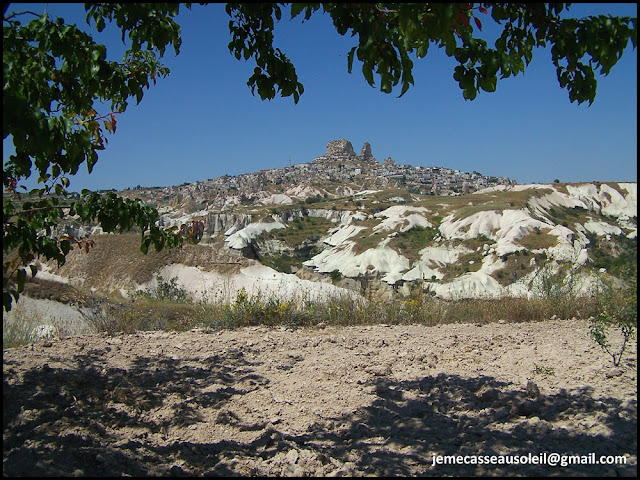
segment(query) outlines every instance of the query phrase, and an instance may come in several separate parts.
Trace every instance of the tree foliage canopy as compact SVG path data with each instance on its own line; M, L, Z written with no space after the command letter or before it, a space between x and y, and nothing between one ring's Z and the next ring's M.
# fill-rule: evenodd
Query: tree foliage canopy
M556 3L546 4L472 4L468 3L384 4L369 3L355 4L292 4L290 11L291 20L303 14L306 21L319 10L330 15L338 34L357 37L357 43L348 53L348 72L352 72L355 57L362 63L362 74L371 86L375 86L377 76L381 92L391 93L394 86L401 85L401 97L413 84L413 60L425 57L432 46L442 49L459 63L454 69L453 78L459 85L465 99L473 100L479 91L494 92L497 87L497 81L523 72L531 61L535 47L550 47L560 86L568 90L570 101L593 103L596 93L595 72L606 75L620 58L630 41L635 49L637 37L636 18L601 15L579 19L562 17L571 4ZM231 18L229 26L232 37L229 47L237 59L254 59L257 65L247 84L264 99L273 99L277 93L283 96L293 95L296 103L303 92L303 87L298 81L295 69L284 53L273 46L273 29L284 13L279 4L227 4L226 10ZM498 24L501 32L492 48L482 37L482 27L491 22Z
M31 263L39 256L62 264L77 239L61 236L57 228L62 221L72 216L84 224L97 223L106 232L140 229L142 251L146 253L152 243L157 250L176 247L189 237L158 227L158 212L142 202L122 198L113 193L83 192L79 198L68 194L69 176L76 174L83 162L90 173L107 143L105 132L115 134L118 116L125 112L132 98L139 104L147 87L170 72L159 61L169 46L178 54L181 44L180 26L173 20L180 12L180 4L86 4L87 22L101 32L108 22L115 22L128 49L121 61L108 60L106 47L95 42L91 36L61 20L29 12L7 13L8 4L3 4L3 139L11 136L16 151L3 166L3 254L3 305L8 311L23 289L28 267L34 276L37 270ZM495 92L499 80L522 73L531 61L535 47L550 47L560 86L568 91L570 102L593 102L596 95L596 72L607 76L630 41L635 49L637 34L636 18L598 16L576 19L561 15L570 4L366 4L243 4L226 4L231 38L228 49L237 59L252 60L256 65L247 85L263 99L292 96L296 104L304 91L293 64L274 43L274 30L284 14L308 20L313 14L328 13L338 33L356 37L357 43L348 53L346 67L351 74L356 58L367 83L389 94L399 85L401 97L413 84L413 62L427 55L430 47L441 48L458 62L452 74L466 100L474 100L480 91ZM489 22L497 23L502 31L492 47L481 37L482 27ZM43 187L24 194L18 182L36 173ZM97 112L96 102L110 104L110 111ZM35 17L23 25L22 19Z

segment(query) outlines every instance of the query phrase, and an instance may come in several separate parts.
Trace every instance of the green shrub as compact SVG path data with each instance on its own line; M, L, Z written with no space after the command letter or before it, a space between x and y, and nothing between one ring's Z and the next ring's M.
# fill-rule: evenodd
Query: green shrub
M603 350L611 356L614 365L618 366L627 347L629 342L635 335L637 327L637 280L629 287L624 289L616 288L609 282L605 282L598 292L597 299L597 306L598 312L596 316L590 318L590 336ZM613 346L607 337L608 333L616 330L620 332L621 340L617 347Z
M431 244L440 233L438 229L433 227L426 227L416 226L405 232L401 232L389 242L389 247L402 250L402 254L411 259L419 258L418 252L423 248Z
M330 273L330 277L332 281L334 284L338 282L342 279L342 274L338 271L340 270L335 269Z
M589 254L592 259L591 266L597 270L605 268L611 275L625 279L631 279L637 275L637 238L630 239L623 234L611 237L611 241L606 242L601 240L596 234L590 232L586 234L589 241Z
M141 296L145 296L149 298L160 300L167 300L182 303L188 302L188 292L183 288L178 286L178 281L177 277L171 278L167 283L160 275L156 275L156 285L152 285L142 292L137 292L136 295Z
M302 266L302 262L307 259L300 256L295 255L293 256L285 254L274 256L266 256L262 259L262 263L266 266L270 267L279 272L288 274L292 272L292 267L300 268Z

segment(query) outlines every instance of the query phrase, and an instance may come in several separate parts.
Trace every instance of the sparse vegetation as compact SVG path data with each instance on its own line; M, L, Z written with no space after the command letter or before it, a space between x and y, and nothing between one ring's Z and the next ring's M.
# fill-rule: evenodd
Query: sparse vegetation
M637 277L634 277L629 285L625 288L620 288L613 285L611 280L606 280L596 294L597 308L597 314L590 318L590 334L593 339L612 359L614 366L618 366L631 340L635 336L637 329ZM611 344L611 334L615 331L619 332L619 336L614 340L615 344Z
M188 295L186 290L178 285L178 281L177 277L173 277L168 281L164 280L162 276L156 274L156 283L143 291L137 292L137 296L141 297L145 297L158 300L168 300L179 303L185 303L188 299Z
M611 236L611 240L604 242L602 238L593 233L587 233L586 235L589 241L589 253L592 260L591 265L593 268L598 270L604 268L610 274L618 277L627 279L633 277L637 271L637 238L630 239L624 235Z
M307 205L316 203L324 201L325 199L324 197L318 194L318 195L307 197L305 200L305 204L307 204Z
M135 300L124 303L115 304L111 303L105 298L91 297L91 300L87 307L90 311L79 310L87 323L97 332L105 332L111 335L119 332L132 333L136 328L140 326L136 320L136 312L133 306Z
M365 292L367 299L343 296L322 300L313 300L303 293L296 301L286 300L274 295L250 294L245 291L233 292L230 297L196 301L175 301L166 296L163 300L145 294L130 300L93 296L86 306L93 309L85 317L95 330L110 333L144 330L186 330L194 328L225 329L256 325L299 327L322 324L329 325L414 324L432 325L456 323L487 323L505 319L517 322L544 321L555 315L560 318L597 318L601 307L596 296L578 297L570 295L569 290L553 291L557 294L533 299L508 297L496 300L468 299L449 301L439 299L423 293L421 289L414 289L411 298L397 296L385 301L374 294ZM9 339L6 329L3 333L3 347L20 345L31 340L25 333L16 332ZM635 311L635 297L622 297L615 302L626 311ZM170 291L172 285L170 281L165 283ZM339 275L331 274L332 280ZM567 296L563 300L561 291Z
M555 369L551 367L549 367L542 365L534 364L534 372L535 374L548 375L555 375Z
M517 242L518 244L523 246L529 250L538 250L547 249L556 245L558 240L557 236L548 233L552 230L548 228L541 229L536 227L533 233L521 238Z
M307 240L311 240L314 235L324 235L334 224L329 220L319 217L308 216L296 217L289 222L288 228L279 230L272 232L264 232L257 237L257 241L264 239L277 239L284 242L288 247L297 248Z
M419 251L425 247L431 244L440 233L438 229L433 227L426 227L416 226L405 232L399 232L398 235L389 242L389 246L411 260L419 258Z
M286 273L292 273L294 268L300 268L303 262L307 260L311 257L307 252L306 256L303 252L297 252L291 255L285 253L278 255L268 255L261 258L261 263L279 272Z
M342 280L342 274L336 269L337 270L333 270L330 274L330 277L332 281L334 284Z

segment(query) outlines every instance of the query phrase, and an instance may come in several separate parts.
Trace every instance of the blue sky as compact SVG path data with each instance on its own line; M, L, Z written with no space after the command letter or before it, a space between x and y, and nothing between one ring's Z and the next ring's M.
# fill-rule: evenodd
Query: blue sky
M525 74L499 81L496 93L483 92L473 101L466 101L452 76L455 62L432 45L426 58L414 62L414 86L400 99L398 89L389 95L367 85L356 58L352 74L347 74L347 54L357 39L337 34L328 15L318 13L302 24L302 15L289 22L287 13L275 28L275 44L291 59L305 90L297 106L291 97L264 101L252 95L246 83L254 68L252 61L238 61L229 52L228 18L221 3L181 10L176 20L181 25L183 42L178 57L170 47L162 61L172 72L149 90L137 107L134 99L125 113L118 116L117 134L108 136L109 143L89 176L84 165L71 180L70 190L172 185L270 168L283 168L290 163L306 163L323 154L329 141L344 138L351 141L357 153L367 141L379 162L390 156L398 163L443 167L509 177L520 183L603 181L637 181L637 51L629 46L608 77L598 77L598 91L594 105L570 103L567 91L559 87L548 49L537 49ZM47 4L47 13L78 25L108 47L108 59L119 60L124 50L118 29L112 27L99 34L86 24L82 4ZM637 17L635 4L574 4L568 13L575 17L600 14ZM9 11L44 12L44 4L12 4ZM14 151L9 137L3 144L4 161ZM35 175L23 183L29 188L35 187ZM491 19L487 18L483 27L490 32Z

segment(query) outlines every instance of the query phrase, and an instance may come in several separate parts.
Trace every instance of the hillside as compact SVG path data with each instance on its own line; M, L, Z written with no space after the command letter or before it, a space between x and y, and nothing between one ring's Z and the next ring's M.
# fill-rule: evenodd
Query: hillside
M446 190L450 195L435 195L416 186L419 174L410 174L404 186L393 180L398 166L389 158L382 164L373 158L368 143L357 156L348 140L329 142L326 154L305 165L166 188L139 188L120 193L150 202L161 214L161 222L169 228L196 220L205 223L203 241L174 252L140 254L136 234L102 235L93 225L62 225L60 231L82 237L91 233L97 245L90 253L72 252L63 268L45 265L42 278L67 279L70 283L126 293L150 285L158 273L168 280L174 277L194 296L228 295L231 299L237 289L288 296L374 291L380 296L407 295L416 288L442 298L494 298L504 296L541 296L553 288L568 288L574 294L588 291L603 274L625 279L637 258L637 182L516 185L507 179L479 189L490 180L477 174L475 185L466 184L467 194ZM455 181L456 173L450 178L430 176L432 187ZM325 178L332 175L345 175L337 181Z

